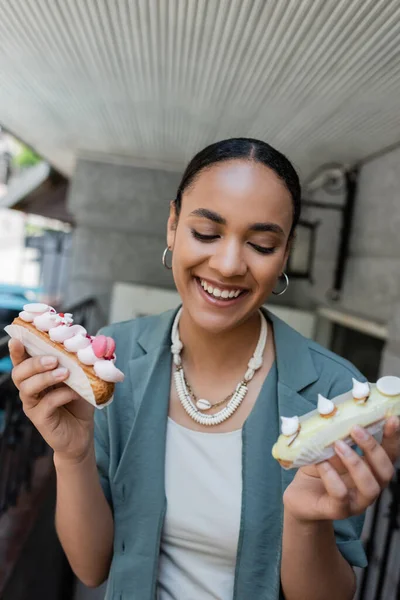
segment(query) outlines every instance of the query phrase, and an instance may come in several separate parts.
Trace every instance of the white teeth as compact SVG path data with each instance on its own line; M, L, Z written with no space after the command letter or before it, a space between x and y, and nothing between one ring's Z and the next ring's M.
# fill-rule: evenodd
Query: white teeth
M214 288L210 285L204 280L200 280L201 285L203 288L205 290L210 294L217 298L222 298L226 299L231 298L235 298L239 296L241 292L241 290L223 290L223 291L218 288Z

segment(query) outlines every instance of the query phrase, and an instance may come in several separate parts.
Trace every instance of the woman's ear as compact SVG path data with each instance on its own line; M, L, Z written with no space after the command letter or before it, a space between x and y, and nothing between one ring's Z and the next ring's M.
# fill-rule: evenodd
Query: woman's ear
M176 206L175 201L170 201L170 209L169 216L167 224L167 245L170 250L172 250L174 245L176 230L178 218L176 212Z

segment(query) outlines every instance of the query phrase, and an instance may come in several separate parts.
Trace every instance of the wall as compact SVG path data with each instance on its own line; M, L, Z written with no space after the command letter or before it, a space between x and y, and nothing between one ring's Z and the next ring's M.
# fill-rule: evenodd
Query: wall
M377 320L386 321L390 320L393 314L394 303L400 301L400 191L400 148L367 163L361 168L351 244L351 259L348 266L343 306L351 309L355 308L360 313Z
M93 295L97 297L104 315L108 314L113 282L118 281L168 287L173 286L171 274L161 264L162 253L166 245L166 225L170 201L174 199L181 174L161 170L138 168L121 164L102 163L83 159L78 161L68 198L69 206L77 224L74 234L72 263L68 303Z
M306 308L328 305L340 311L356 315L376 323L387 324L389 335L382 356L380 374L400 374L400 168L400 148L378 157L364 164L360 169L350 244L350 255L346 265L344 282L340 300L334 303L328 295L333 283L341 227L340 212L306 207L302 215L308 220L320 220L317 238L317 247L314 265L314 284L304 281L292 281L288 292L279 301L286 304ZM313 199L322 202L343 202L344 198L318 193Z

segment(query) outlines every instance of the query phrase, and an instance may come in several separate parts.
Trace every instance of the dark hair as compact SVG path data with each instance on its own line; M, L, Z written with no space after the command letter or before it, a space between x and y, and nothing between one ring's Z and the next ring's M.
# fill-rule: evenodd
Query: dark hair
M238 159L244 159L261 163L275 172L284 183L291 195L293 204L293 222L289 237L292 238L300 217L301 207L301 188L298 175L290 161L281 153L265 142L256 139L246 138L232 138L217 142L205 148L195 155L187 166L180 183L175 201L176 213L178 217L180 213L183 193L195 180L199 173L215 164L226 161Z

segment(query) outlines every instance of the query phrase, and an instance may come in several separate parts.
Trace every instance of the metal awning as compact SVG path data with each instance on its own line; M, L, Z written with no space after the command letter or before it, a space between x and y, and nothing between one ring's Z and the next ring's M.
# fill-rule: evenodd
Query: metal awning
M27 213L40 215L73 224L73 219L67 208L67 198L68 180L49 166L46 162L42 162L32 167L28 168L13 179L8 187L5 195L0 198L0 208L10 208L23 211Z

